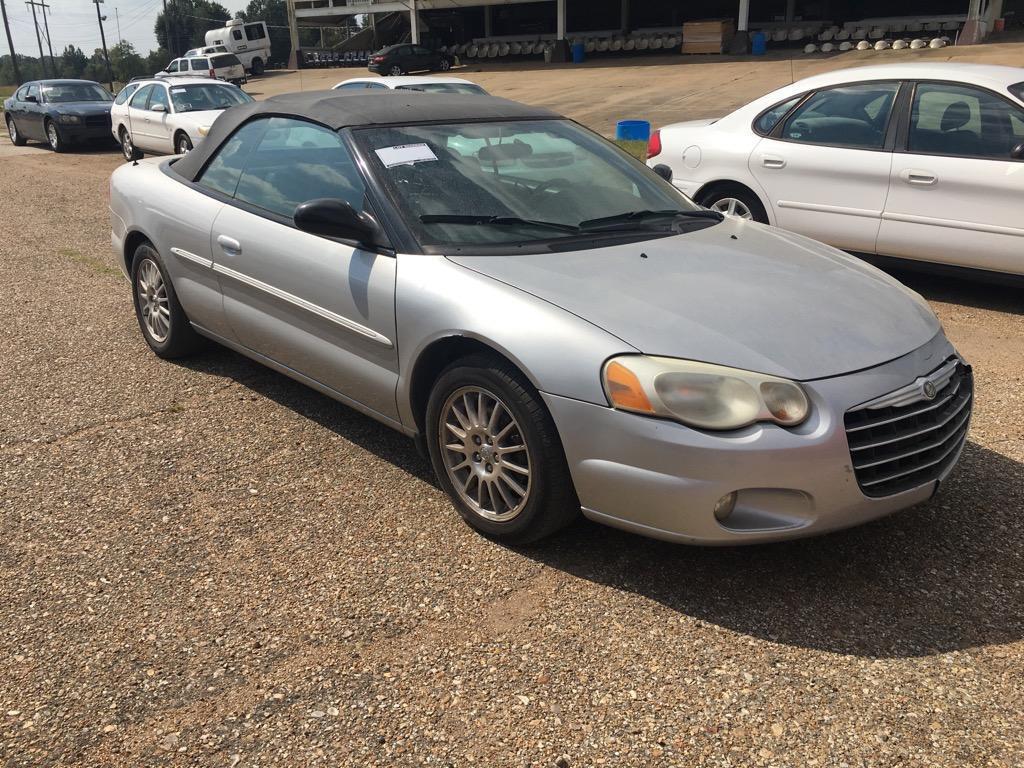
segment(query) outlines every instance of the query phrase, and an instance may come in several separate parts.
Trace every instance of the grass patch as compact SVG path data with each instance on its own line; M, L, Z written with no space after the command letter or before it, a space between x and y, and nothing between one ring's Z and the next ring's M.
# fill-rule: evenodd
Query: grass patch
M85 254L75 249L69 248L63 248L58 250L59 254L76 262L86 267L97 274L115 276L120 276L121 272L118 268L104 259Z

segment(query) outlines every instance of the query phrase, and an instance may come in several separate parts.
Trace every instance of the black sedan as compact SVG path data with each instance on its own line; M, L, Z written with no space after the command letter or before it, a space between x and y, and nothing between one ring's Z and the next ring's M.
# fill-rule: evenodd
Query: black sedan
M384 48L371 56L368 67L369 71L384 75L399 76L410 72L423 71L447 71L451 69L453 61L447 54L414 44L400 44Z
M55 152L62 152L73 142L95 139L111 139L111 120L110 111L113 98L109 92L96 82L85 80L39 80L23 84L11 97L4 101L5 120L11 140L17 146L24 145L30 139L46 142Z

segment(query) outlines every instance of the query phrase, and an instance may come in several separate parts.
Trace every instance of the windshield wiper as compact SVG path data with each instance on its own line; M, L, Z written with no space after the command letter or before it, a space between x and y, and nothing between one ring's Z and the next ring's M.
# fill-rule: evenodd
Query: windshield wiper
M526 219L517 217L475 214L428 214L419 217L421 222L427 224L433 224L437 223L446 224L484 225L503 226L530 226L574 234L580 233L580 227L554 222Z
M717 211L702 209L687 210L670 209L666 210L640 210L584 221L579 224L580 231L592 231L606 226L624 224L632 224L652 219L673 218L680 217L684 218L705 219L720 221L724 218L723 214Z

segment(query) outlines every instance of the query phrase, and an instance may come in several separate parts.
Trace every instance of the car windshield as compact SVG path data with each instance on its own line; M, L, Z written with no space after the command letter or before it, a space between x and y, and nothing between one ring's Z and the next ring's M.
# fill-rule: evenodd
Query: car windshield
M630 233L641 238L669 235L685 226L707 226L715 223L709 214L616 147L568 119L369 128L354 132L382 181L424 248L537 244L574 237Z
M213 83L173 86L170 90L174 111L178 113L188 112L226 109L241 104L253 101L252 97L235 87Z
M397 86L399 90L413 90L427 92L470 95L488 95L486 91L481 87L475 84L447 83L421 83Z
M47 85L42 86L43 100L48 103L102 102L112 101L112 95L99 85L92 83L65 83L61 84Z

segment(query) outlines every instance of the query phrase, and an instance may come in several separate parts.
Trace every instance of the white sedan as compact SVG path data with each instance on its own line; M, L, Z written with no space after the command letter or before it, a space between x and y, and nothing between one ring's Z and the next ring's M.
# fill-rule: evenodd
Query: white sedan
M413 90L427 92L470 95L488 95L487 91L480 86L470 81L456 77L438 76L387 76L381 77L355 78L339 82L332 89L347 91L351 90L362 91L370 89Z
M138 159L146 152L166 154L185 154L198 144L207 133L215 120L227 108L254 100L235 85L203 78L179 78L167 81L154 79L130 84L119 94L111 109L111 131L121 145L126 160Z
M808 78L779 89L718 120L697 120L668 126L652 134L649 165L669 165L676 186L705 207L782 227L856 253L947 264L1024 275L1024 230L1019 203L1024 192L1024 69L970 64L936 63L887 65L841 70Z

